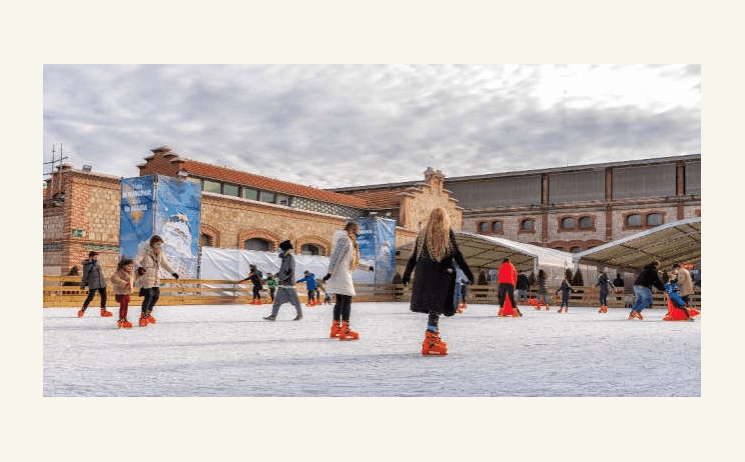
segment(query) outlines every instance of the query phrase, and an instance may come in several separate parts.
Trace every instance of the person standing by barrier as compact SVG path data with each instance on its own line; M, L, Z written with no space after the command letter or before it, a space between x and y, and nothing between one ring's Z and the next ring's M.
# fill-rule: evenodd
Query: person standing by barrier
M107 292L106 282L102 268L96 257L100 254L95 251L90 251L88 259L82 262L83 266L83 273L80 288L84 290L86 286L90 288L87 296L83 303L82 307L78 312L78 317L83 317L88 306L91 302L97 292L100 294L100 315L103 317L109 317L114 314L106 310Z
M522 270L518 274L516 283L515 288L517 292L517 299L519 302L523 302L527 301L528 296L529 282L528 278Z
M439 319L441 315L453 316L456 311L454 300L456 277L454 263L456 263L469 281L473 282L474 276L460 251L451 228L449 216L443 208L435 208L431 213L426 227L419 233L401 281L405 286L410 281L411 273L415 270L410 306L411 311L429 314L422 349L422 355L448 355L447 344L439 338Z
M128 258L122 258L117 265L117 269L111 277L110 280L112 284L112 291L115 296L115 300L119 303L119 318L116 325L120 328L130 328L134 325L127 319L130 296L134 282L133 260Z
M631 311L629 315L628 319L635 319L644 320L641 311L651 305L652 301L652 296L651 287L653 286L662 291L666 290L659 277L658 272L660 265L660 261L654 261L644 267L634 283L633 287L635 295L635 300Z
M359 265L359 247L357 241L357 235L359 231L359 225L354 222L348 222L343 229L335 232L332 237L332 243L333 249L329 258L329 265L327 273L323 279L326 285L326 292L335 294L335 304L333 310L333 318L329 337L343 340L356 340L360 337L357 332L350 330L349 326L351 314L352 297L356 295L352 277L352 273ZM370 266L369 271L374 269Z
M249 280L252 282L253 293L251 305L262 305L261 297L262 279L262 274L260 270L252 263L249 268L250 270L249 275L245 278L238 282L240 283Z
M296 316L293 320L298 321L303 319L303 314L300 302L297 293L295 285L295 261L291 251L294 248L289 240L285 240L278 245L280 249L279 254L281 261L279 272L277 273L278 289L272 308L271 314L263 319L271 321L275 321L282 304L289 302L296 308Z
M549 305L547 293L546 280L547 279L546 274L541 268L538 273L537 280L538 289L537 290L537 300L536 309L540 310L541 306L544 305L546 310L549 310Z
M519 310L514 295L514 291L517 280L517 272L514 266L511 262L509 258L504 258L498 272L498 298L500 309L500 313L504 306L506 298L509 298L511 304L518 316L522 316L522 314Z
M135 260L138 278L135 284L141 287L140 294L143 298L139 322L139 326L144 327L150 324L154 324L158 321L151 315L154 307L160 296L160 270L162 268L172 275L174 279L178 279L179 275L174 271L162 250L163 240L159 235L153 235L149 241L149 245L142 251Z
M278 286L277 281L272 274L268 274L267 279L267 286L269 290L270 296L270 298L272 302L273 303L275 299L275 293L277 289Z
M557 289L556 294L561 293L561 303L558 313L565 313L568 311L570 296L570 294L575 291L573 290L567 278L564 278L559 288Z
M600 270L597 282L595 286L599 288L599 301L600 305L599 313L607 313L607 298L612 289L609 277L604 270Z

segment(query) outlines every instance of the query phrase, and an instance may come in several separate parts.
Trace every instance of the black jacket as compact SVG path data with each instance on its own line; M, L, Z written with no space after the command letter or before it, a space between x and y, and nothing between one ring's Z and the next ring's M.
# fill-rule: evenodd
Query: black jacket
M650 288L653 286L661 291L665 290L664 286L661 281L657 272L657 268L653 265L649 265L645 266L635 281L633 285L638 285Z
M529 281L527 277L523 274L520 274L517 276L516 289L521 290L528 290L529 286Z
M455 240L455 236L451 229L450 234L450 248L447 256L438 262L430 258L426 245L422 242L425 233L420 233L416 240L414 248L403 275L403 281L408 281L412 272L416 266L416 272L414 276L410 309L415 312L427 313L434 311L449 317L455 314L454 293L456 274L453 263L455 261L471 283L475 280L473 275L462 255Z

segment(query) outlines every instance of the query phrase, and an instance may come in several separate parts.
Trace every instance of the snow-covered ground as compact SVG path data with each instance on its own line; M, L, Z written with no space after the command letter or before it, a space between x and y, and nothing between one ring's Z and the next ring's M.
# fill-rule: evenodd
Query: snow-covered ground
M645 321L627 321L628 309L611 309L604 316L594 308L571 307L567 314L522 307L524 318L498 318L495 305L470 305L464 313L440 320L441 337L448 343L450 354L445 357L422 357L420 352L427 316L410 312L406 303L352 303L352 328L360 333L360 341L343 342L328 338L332 306L304 307L305 319L296 323L294 308L286 303L275 323L261 319L270 312L270 305L180 306L156 306L157 324L143 328L135 326L139 306L130 307L131 329L116 329L116 316L102 319L93 305L85 318L76 318L76 308L47 308L43 310L43 396L49 397L527 397L701 397L701 317L693 322L662 322L664 310L645 310Z

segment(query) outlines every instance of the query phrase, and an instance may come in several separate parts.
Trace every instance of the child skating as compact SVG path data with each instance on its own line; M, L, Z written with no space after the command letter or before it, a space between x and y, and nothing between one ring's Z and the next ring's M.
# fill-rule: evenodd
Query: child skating
M559 288L557 289L556 294L561 293L561 302L559 310L558 308L558 313L564 313L568 312L570 295L574 290L569 283L568 279L564 278Z
M115 300L119 303L119 318L116 325L120 328L130 328L134 325L127 319L128 310L134 279L133 261L128 258L122 258L117 265L117 269L111 277L112 289L115 296Z

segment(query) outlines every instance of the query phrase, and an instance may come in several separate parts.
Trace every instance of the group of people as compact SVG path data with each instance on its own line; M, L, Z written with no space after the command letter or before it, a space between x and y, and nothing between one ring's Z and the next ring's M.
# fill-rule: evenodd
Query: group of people
M412 283L410 311L426 314L427 318L421 352L424 356L443 356L448 354L447 343L440 338L439 322L441 317L453 316L460 308L456 291L456 286L473 284L474 277L457 244L447 211L438 207L431 212L426 226L419 232L402 278L403 285ZM358 340L360 334L350 328L352 299L356 295L352 274L360 265L358 240L359 226L354 222L349 222L332 236L332 247L327 274L318 282L313 274L305 270L303 278L296 280L293 246L289 239L279 243L280 270L274 275L269 275L267 281L273 303L271 312L264 320L275 321L283 304L290 303L296 310L295 320L303 320L303 313L295 285L302 282L306 283L309 303L318 301L318 285L325 285L326 294L334 294L335 302L333 307L330 337L342 340ZM148 247L135 259L121 258L111 279L114 294L120 305L118 327L133 327L127 319L128 304L133 287L140 287L140 294L143 298L139 322L140 326L157 323L152 313L160 293L160 268L166 269L176 280L180 276L175 272L162 252L163 239L156 235L151 238ZM517 272L509 258L505 258L498 272L498 298L501 311L508 299L518 316L523 316L517 306L514 293L517 289L519 299L527 298L528 278ZM106 309L106 284L101 267L96 258L99 253L92 251L84 263L81 288L89 287L89 292L77 316L82 317L97 292L101 297L101 316L113 316ZM653 262L644 268L634 284L636 300L628 319L643 319L641 313L651 302L651 286L664 290L658 274L659 262ZM676 263L673 268L686 303L693 290L690 274ZM613 288L607 276L602 270L596 285L600 287L601 312L607 312L607 296ZM565 278L556 292L563 294L559 313L568 311L570 295L574 290ZM538 285L537 302L548 306L545 271L539 270L537 280ZM254 284L254 299L260 300L261 272L252 264L249 276L241 281L251 280Z
M149 245L134 259L123 258L118 262L116 271L110 278L115 299L119 304L119 317L116 325L121 328L131 328L133 324L128 319L128 311L130 296L135 287L139 287L139 295L143 297L139 321L139 325L143 327L158 322L152 314L154 307L160 296L160 272L161 268L169 272L176 280L180 277L173 269L162 251L163 239L157 235L153 235L149 241ZM80 288L89 290L82 307L78 312L78 317L84 317L88 307L97 293L100 294L100 316L105 317L112 317L113 313L106 310L107 292L107 286L103 271L97 257L99 253L95 251L90 251L88 259L83 262L83 271Z

